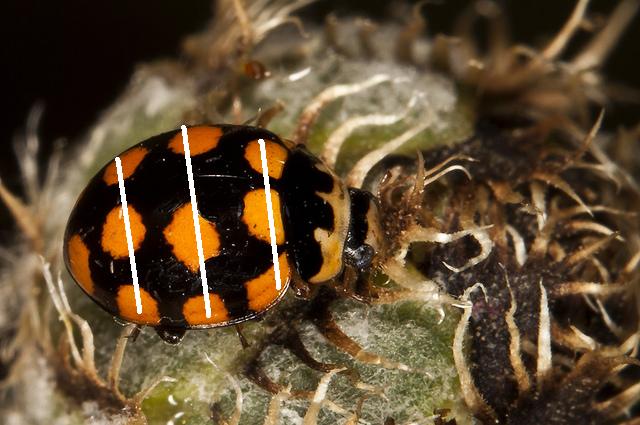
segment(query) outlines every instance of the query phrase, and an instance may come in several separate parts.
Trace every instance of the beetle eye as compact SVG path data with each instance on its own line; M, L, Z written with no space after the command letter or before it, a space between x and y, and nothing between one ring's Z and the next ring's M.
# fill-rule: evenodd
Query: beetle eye
M374 248L367 244L364 244L355 249L345 248L345 259L347 263L355 268L360 271L367 269L371 264L375 255L375 251Z

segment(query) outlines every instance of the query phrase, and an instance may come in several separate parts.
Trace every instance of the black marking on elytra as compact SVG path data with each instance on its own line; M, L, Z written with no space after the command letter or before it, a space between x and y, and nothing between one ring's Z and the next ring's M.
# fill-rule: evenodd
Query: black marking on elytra
M333 176L328 173L317 168L320 161L309 153L304 147L298 145L290 154L284 167L281 182L284 188L281 192L282 202L285 217L284 224L288 247L297 270L301 278L306 281L319 272L323 262L323 258L320 244L314 239L314 231L318 228L334 231L334 212L332 206L325 200L318 196L317 192L330 193L333 189L335 184L339 184Z
M276 135L262 129L223 125L223 134L216 148L191 158L199 213L204 218L214 223L220 238L220 255L205 261L210 292L221 296L232 320L254 317L255 313L248 309L245 282L259 275L272 266L271 246L249 234L246 226L241 220L244 196L248 191L264 187L263 177L249 167L244 156L244 149L248 142L259 138L280 142ZM181 131L176 130L151 138L137 145L150 150L131 177L125 180L127 202L141 214L146 231L145 238L135 253L139 284L157 300L162 327L188 327L182 313L183 304L189 297L202 295L202 286L199 272L192 272L173 256L171 247L164 238L163 231L173 218L173 212L190 201L184 156L167 149L168 142ZM109 186L103 181L104 167L91 181L80 197L69 219L65 241L78 232L90 251L90 270L96 289L91 298L114 315L118 314L115 296L120 285L133 283L128 257L116 260L102 250L101 243L102 229L106 216L120 201L118 184ZM271 178L272 189L283 193L281 183Z

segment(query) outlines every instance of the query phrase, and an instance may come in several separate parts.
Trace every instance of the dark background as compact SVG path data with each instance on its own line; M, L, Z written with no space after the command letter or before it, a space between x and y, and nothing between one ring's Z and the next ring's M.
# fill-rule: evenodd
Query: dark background
M85 132L103 109L110 105L123 89L136 64L160 57L173 57L179 53L181 40L185 35L203 28L210 19L213 2L209 0L119 0L97 1L75 0L3 0L0 5L2 66L0 70L1 97L0 116L0 179L13 190L20 190L17 165L12 146L14 136L22 132L29 111L38 101L45 107L40 134L44 144L41 155L42 162L46 159L53 141L61 139L71 143ZM576 2L568 0L512 0L497 2L507 11L514 40L535 43L559 30ZM636 18L605 68L608 78L640 89L640 19ZM321 20L330 10L341 16L356 12L381 21L387 15L388 0L365 0L343 1L320 0L314 5L306 8L303 14L308 18ZM470 2L460 0L430 1L424 8L428 23L428 33L451 32L454 20ZM623 111L608 110L606 125L611 128L621 124L633 125L640 120L640 108L634 106ZM7 210L0 203L0 244L9 240L13 226ZM617 2L608 0L593 0L589 9L591 13L608 13ZM581 44L579 38L573 49Z

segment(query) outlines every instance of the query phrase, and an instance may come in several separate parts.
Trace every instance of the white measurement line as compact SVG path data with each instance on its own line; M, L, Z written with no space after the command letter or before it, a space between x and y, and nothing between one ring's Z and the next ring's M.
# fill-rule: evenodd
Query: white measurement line
M278 259L277 246L275 232L274 218L271 193L269 178L268 173L268 168L266 154L265 143L263 139L259 139L258 142L260 148L263 177L266 195L267 214L270 234L270 239L276 285L276 290L280 291L282 286L281 281L279 264Z
M121 161L120 157L116 157L115 160L119 186L122 209L125 226L125 231L129 258L133 282L135 300L136 304L136 310L138 315L142 314L142 306L137 271L134 252L131 228L128 210L124 180Z
M187 127L184 125L181 126L187 173L194 225L197 251L199 262L200 271L206 316L207 318L211 318L211 311L207 280L202 243L201 233L199 224L197 202L195 192L188 137Z

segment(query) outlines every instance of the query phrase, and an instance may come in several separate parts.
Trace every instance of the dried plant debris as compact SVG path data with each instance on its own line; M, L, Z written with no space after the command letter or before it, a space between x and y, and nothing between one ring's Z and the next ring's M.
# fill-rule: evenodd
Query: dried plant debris
M640 421L638 265L640 261L638 127L611 134L602 129L603 108L616 99L600 68L640 5L637 0L622 0L605 23L573 58L562 57L567 45L588 19L588 0L580 0L557 35L540 48L509 43L505 17L495 3L479 0L462 13L452 36L425 36L426 21L422 4L407 9L402 22L374 22L361 18L328 17L323 28L299 20L294 14L309 1L224 0L207 30L184 41L184 60L149 64L135 73L128 89L94 126L76 151L55 154L44 172L36 167L38 109L29 117L25 137L17 143L26 194L22 200L0 184L0 197L17 219L23 238L0 253L3 263L0 276L0 415L8 423L316 424L495 423L522 424L632 424ZM351 185L371 191L379 200L386 247L365 280L346 274L302 300L292 293L262 321L246 323L241 330L225 329L189 333L180 346L166 346L149 332L117 324L80 294L62 268L60 249L67 214L88 176L125 147L168 128L204 122L256 123L311 149ZM481 50L472 30L477 19L488 20L488 48Z

